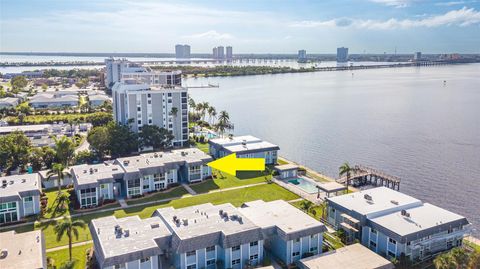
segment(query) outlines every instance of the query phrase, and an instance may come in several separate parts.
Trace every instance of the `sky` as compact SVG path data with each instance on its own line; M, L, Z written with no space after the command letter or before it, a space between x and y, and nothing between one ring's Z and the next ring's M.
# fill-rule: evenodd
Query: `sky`
M350 53L406 53L418 51L426 53L480 53L480 0L448 0L444 1L424 0L240 0L187 0L163 1L121 0L117 1L67 0L0 0L0 52L86 52L173 53L175 44L190 44L192 53L209 53L214 46L232 45L235 53L295 53L300 49L306 49L308 53L335 53L338 46L348 47Z

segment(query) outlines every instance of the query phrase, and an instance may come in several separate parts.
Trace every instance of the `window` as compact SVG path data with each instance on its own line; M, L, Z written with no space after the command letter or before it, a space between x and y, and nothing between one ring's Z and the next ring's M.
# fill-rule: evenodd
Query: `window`
M137 111L140 112L141 111L141 107L137 107Z
M141 258L140 263L144 263L149 261L150 259L150 257L147 257L142 259Z
M8 203L4 203L0 204L0 224L17 221L18 220L17 215L17 207L16 202L10 202Z
M240 250L240 245L232 247L232 251L236 251Z
M301 255L300 254L300 252L296 251L297 252L293 252L292 255L294 257Z
M317 237L317 234L313 234L315 235L311 235L310 238L313 239Z
M390 251L388 251L388 256L393 257L397 256L394 254L396 253L394 253Z
M186 254L187 257L196 255L196 251L194 250L192 251L188 251Z
M295 243L299 243L300 242L300 238L298 238L294 240Z
M215 246L209 246L211 247L207 247L206 250L208 252L215 251Z
M193 265L189 265L188 264L187 269L196 269L196 264L191 264Z
M172 93L168 93L168 95L166 96L171 97L172 95Z
M232 260L232 265L240 264L240 259L234 259L236 260Z
M103 190L108 189L108 185L106 184L100 184L100 188Z
M128 180L127 185L127 194L130 196L139 195L141 190L140 189L140 179L138 178L139 179Z
M257 260L258 258L258 254L254 254L256 255L251 255L250 258L251 262L253 260Z
M151 94L147 94L147 97L150 98L151 98Z
M310 252L317 252L318 248L316 247L311 247L310 250Z
M407 246L410 246L411 245L411 241L409 241L408 243L407 241Z
M24 198L24 202L32 202L33 201L33 197L31 195L30 197L26 197Z
M376 248L377 244L375 242L371 241L370 242L370 248Z
M371 228L371 233L373 234L377 234L377 231L376 230Z
M389 238L389 242L393 244L396 244L396 241L394 240L395 239Z
M125 269L125 265L123 264L119 264L121 265L116 265L115 264L114 269Z
M141 125L143 123L141 122L143 121L139 120L137 121L138 125Z
M250 247L254 246L258 246L258 241L254 241L256 242L250 242Z
M152 101L150 100L148 100L148 104L152 104Z
M210 259L212 260L207 260L207 264L206 262L207 266L215 265L216 261L215 259Z

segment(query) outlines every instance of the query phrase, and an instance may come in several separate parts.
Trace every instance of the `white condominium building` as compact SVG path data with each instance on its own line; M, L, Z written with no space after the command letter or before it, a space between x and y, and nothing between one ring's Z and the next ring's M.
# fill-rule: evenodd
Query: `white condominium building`
M117 82L113 87L112 91L114 120L119 123L129 125L133 131L137 132L141 131L144 125L156 125L172 132L174 136L173 145L180 146L188 141L188 105L187 101L188 97L187 88L183 88L178 86L167 86L169 85L154 86L146 84L140 84L128 82Z

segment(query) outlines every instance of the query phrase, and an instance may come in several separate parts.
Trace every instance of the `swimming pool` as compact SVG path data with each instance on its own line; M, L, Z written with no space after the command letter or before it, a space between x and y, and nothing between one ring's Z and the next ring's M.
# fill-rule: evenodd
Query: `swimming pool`
M288 184L292 184L300 188L306 192L311 194L316 193L317 193L317 185L303 178L299 177L296 178L288 180Z

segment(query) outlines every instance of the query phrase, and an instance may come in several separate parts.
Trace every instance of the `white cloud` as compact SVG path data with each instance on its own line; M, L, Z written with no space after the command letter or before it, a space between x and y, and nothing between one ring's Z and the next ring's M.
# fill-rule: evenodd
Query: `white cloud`
M382 4L388 6L392 6L398 8L403 8L408 6L411 4L412 0L369 0L372 2Z
M463 5L471 3L476 3L477 1L473 0L475 1L457 1L441 2L435 3L436 6L450 6L459 5Z
M195 34L183 36L183 38L203 39L208 39L223 40L227 40L232 39L235 37L234 36L228 33L220 33L214 30L211 30L206 32Z
M418 19L403 19L403 20L392 18L387 20L355 19L350 19L346 18L322 21L306 21L294 22L289 25L292 27L300 27L304 28L321 27L352 27L362 29L377 29L381 30L396 29L404 29L418 27L434 27L455 25L463 27L471 25L480 24L480 13L473 8L465 8L450 11L444 14Z

